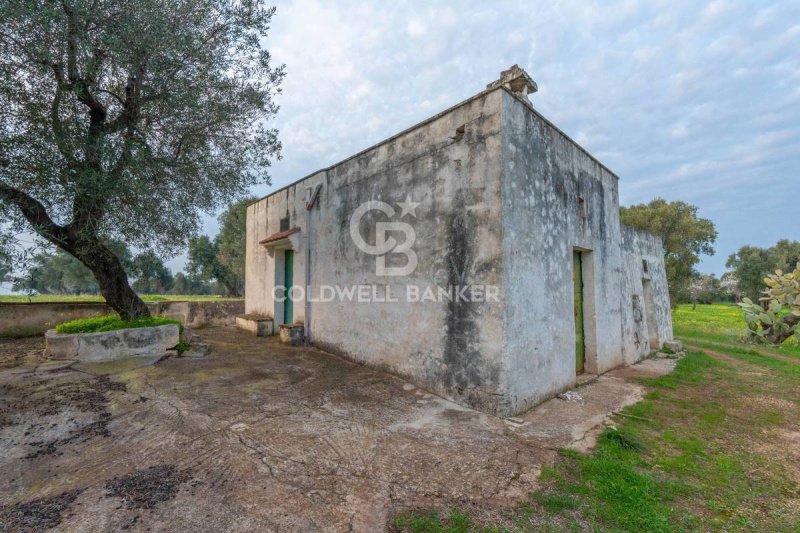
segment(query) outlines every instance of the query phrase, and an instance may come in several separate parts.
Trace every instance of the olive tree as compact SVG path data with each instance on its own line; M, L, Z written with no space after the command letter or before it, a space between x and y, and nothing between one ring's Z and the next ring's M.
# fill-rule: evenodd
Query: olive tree
M696 273L694 267L700 260L700 255L714 255L713 244L718 236L712 221L698 216L698 207L681 201L668 202L658 197L647 204L641 204L620 208L621 222L631 227L654 233L663 239L665 267L670 297L672 307L690 299L690 284Z
M231 205L219 218L220 226L220 232L213 240L204 235L189 241L187 270L194 278L205 281L215 280L224 289L226 296L240 296L244 293L245 272L246 209L248 205L256 201L255 197L248 197Z
M212 211L245 193L253 183L268 182L267 168L280 149L276 131L266 124L277 110L273 98L285 73L282 66L275 66L263 44L275 9L254 0L14 0L0 3L0 175L0 215L12 234L34 233L75 257L91 271L109 305L125 319L149 315L146 306L131 288L119 258L104 243L115 237L136 248L173 255L198 228L198 211Z
M758 299L763 291L764 283L764 277L776 270L788 271L792 269L800 260L800 242L783 239L767 249L748 245L743 246L728 258L726 265L736 276L739 281L738 287L741 292L752 300Z

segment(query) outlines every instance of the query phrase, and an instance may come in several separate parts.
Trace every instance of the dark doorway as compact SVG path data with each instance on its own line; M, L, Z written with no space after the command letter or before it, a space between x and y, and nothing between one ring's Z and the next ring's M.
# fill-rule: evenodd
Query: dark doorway
M582 254L578 251L573 251L573 272L574 294L574 313L575 335L575 345L576 373L580 375L584 370L585 354L584 315L584 296Z
M285 296L283 314L284 312L284 317L283 322L286 324L293 324L293 302L290 296L290 291L293 284L293 250L284 250L284 278Z
M651 280L643 278L642 282L644 299L644 311L648 334L649 348L651 351L660 349L660 341L658 333L658 324L656 316L656 310Z

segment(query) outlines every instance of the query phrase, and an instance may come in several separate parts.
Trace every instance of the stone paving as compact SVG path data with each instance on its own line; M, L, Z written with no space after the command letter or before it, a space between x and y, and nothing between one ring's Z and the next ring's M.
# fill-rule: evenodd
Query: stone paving
M28 352L0 370L0 522L7 529L57 526L59 530L284 531L382 531L395 513L406 509L460 506L491 519L519 504L536 486L541 465L551 463L559 446L587 448L610 414L641 397L642 389L628 380L652 362L602 376L579 388L570 400L554 399L520 417L505 421L462 407L417 388L399 378L310 348L284 346L274 338L260 338L226 327L198 330L212 352L204 358L171 358L142 366L134 362L58 366L44 363L30 340L19 343ZM669 372L669 363L660 363L657 372Z

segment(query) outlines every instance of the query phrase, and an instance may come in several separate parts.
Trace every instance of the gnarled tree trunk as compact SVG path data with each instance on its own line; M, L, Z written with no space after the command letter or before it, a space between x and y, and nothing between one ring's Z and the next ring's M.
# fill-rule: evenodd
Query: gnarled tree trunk
M67 251L73 255L85 265L93 274L98 284L101 293L110 307L119 314L122 319L127 320L149 317L150 313L146 305L130 286L127 275L119 259L100 239L90 238L81 240L80 245L73 249L61 246Z
M127 275L119 259L102 241L95 233L87 229L91 224L76 224L76 221L66 226L58 225L51 219L42 203L33 198L23 191L0 183L0 200L4 200L16 205L37 233L50 242L74 256L92 272L107 303L114 310L125 320L150 316L149 310L141 299L130 287Z

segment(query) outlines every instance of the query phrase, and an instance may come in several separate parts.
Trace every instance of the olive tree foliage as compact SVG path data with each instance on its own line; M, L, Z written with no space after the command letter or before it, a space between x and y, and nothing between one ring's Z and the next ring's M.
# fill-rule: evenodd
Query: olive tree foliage
M204 295L213 294L212 286L208 283L186 274L182 272L175 273L172 289L168 290L169 294L182 295Z
M765 277L776 270L789 271L800 261L800 242L783 239L767 249L750 245L743 246L728 258L726 265L736 276L739 281L738 287L743 296L747 296L752 300L758 299L763 291Z
M9 235L32 232L76 257L93 273L106 300L124 319L149 315L146 307L130 286L121 262L103 242L115 237L140 250L155 250L162 256L175 254L198 228L198 210L214 211L260 182L268 182L267 168L280 149L276 131L264 124L277 110L273 98L284 75L283 66L273 67L269 52L262 46L275 10L254 0L13 0L0 3L0 218L8 222Z
M131 287L139 294L166 294L174 286L174 279L172 273L164 264L160 257L151 252L146 252L136 256L132 261L131 266L132 273L136 278Z
M59 249L53 250L52 246L47 249L34 253L26 263L24 272L17 276L10 276L13 290L33 294L98 294L99 290L96 280L89 269L73 256ZM133 271L132 255L130 251L122 241L104 241L104 245L110 249L120 261L129 276Z
M694 267L700 260L701 255L714 255L713 244L718 236L712 220L698 217L698 207L681 201L668 202L658 197L647 204L640 204L621 208L621 222L628 226L650 232L662 238L665 255L665 268L671 302L673 306L680 302L685 302L691 299L690 285L696 274Z
M738 305L742 308L747 325L750 338L760 342L767 342L773 344L780 344L795 335L800 341L800 293L800 263L797 263L793 271L788 272L778 269L772 274L767 275L763 280L766 287L757 303L746 297Z
M217 255L218 261L228 269L232 276L231 283L225 286L230 289L235 287L236 291L231 291L231 294L242 295L244 291L245 271L246 225L247 207L256 201L256 197L248 197L233 204L219 217L220 227L220 232L216 238Z
M189 258L187 269L191 276L202 281L216 281L227 296L241 296L244 292L245 270L246 210L248 205L254 202L256 198L246 198L233 204L219 217L220 226L220 232L213 240L206 236L201 236L190 240L188 254Z
M7 281L10 274L11 274L13 266L13 249L11 245L10 238L0 233L0 283Z

